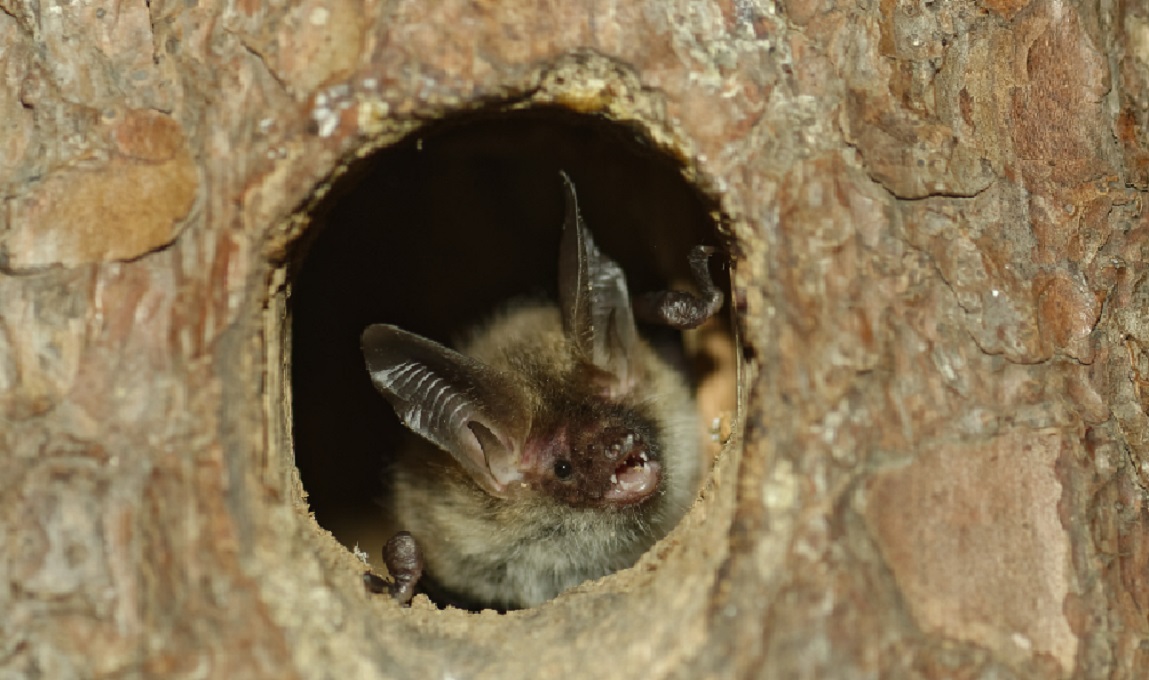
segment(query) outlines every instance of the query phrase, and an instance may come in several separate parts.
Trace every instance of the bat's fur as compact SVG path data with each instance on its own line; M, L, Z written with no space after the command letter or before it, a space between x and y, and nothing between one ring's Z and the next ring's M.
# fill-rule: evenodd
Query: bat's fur
M681 376L637 335L633 308L621 266L599 251L579 214L573 183L564 175L568 203L559 258L560 305L522 304L508 308L455 350L391 326L373 325L363 333L363 349L372 380L413 434L397 453L387 472L386 510L394 530L410 532L424 559L423 586L444 603L511 609L536 605L579 583L628 567L678 522L696 496L701 464L699 433L691 391ZM663 322L690 328L717 312L724 299L707 272L707 258L713 249L699 246L691 260L705 298L676 293L655 296L640 305ZM409 599L411 587L399 599Z
M659 488L641 503L619 507L608 504L573 506L541 487L503 498L489 496L449 454L422 438L410 435L390 469L386 508L397 527L411 532L424 552L427 577L451 603L507 608L532 607L579 583L629 566L679 521L696 496L701 459L697 420L691 394L681 377L641 341L631 362L637 370L639 387L610 404L586 381L588 368L581 365L564 332L557 306L519 306L501 315L460 348L461 353L515 376L533 416L530 439L549 436L557 429L598 428L601 416L630 421L647 433L648 456L662 466Z

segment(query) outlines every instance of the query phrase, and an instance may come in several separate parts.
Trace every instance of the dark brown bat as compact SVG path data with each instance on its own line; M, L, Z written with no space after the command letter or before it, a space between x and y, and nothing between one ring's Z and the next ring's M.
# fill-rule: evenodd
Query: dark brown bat
M564 174L567 202L560 256L560 306L524 303L507 309L456 350L388 325L372 325L363 333L362 346L371 380L414 435L398 452L390 469L385 507L395 527L411 533L389 541L388 567L397 580L390 590L403 603L410 600L417 582L441 603L507 609L535 606L575 585L629 566L680 520L697 495L701 462L698 426L691 391L682 379L639 337L622 268L598 250L578 211L574 186ZM710 249L696 248L691 261L705 300L679 294L642 298L638 304L653 318L679 327L696 325L722 307L722 293L712 284L707 266ZM368 588L383 590L379 577L368 577Z

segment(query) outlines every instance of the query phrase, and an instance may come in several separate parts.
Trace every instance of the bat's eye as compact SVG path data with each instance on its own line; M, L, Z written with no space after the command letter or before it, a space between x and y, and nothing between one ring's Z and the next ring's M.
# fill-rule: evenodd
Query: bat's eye
M566 480L570 478L573 473L573 467L569 461L561 460L555 463L554 468L554 475L560 480Z

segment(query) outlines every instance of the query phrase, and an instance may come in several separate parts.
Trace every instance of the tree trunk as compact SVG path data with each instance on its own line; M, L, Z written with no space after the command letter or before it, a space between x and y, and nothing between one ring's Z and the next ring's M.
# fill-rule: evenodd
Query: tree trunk
M169 2L62 3L0 0L0 584L0 677L666 678L731 677L1149 677L1149 395L1149 228L1142 205L1149 175L1149 8L1136 1L975 0L631 0L627 2ZM294 288L311 245L358 177L402 173L377 160L445 119L458 128L536 111L552 130L590 130L581 171L608 191L629 185L589 159L621 145L647 149L716 220L730 259L730 289L742 360L740 421L686 521L636 566L533 609L504 614L439 610L422 597L408 610L362 588L363 564L313 519L296 463L292 391ZM340 431L315 443L337 470ZM491 157L516 154L492 136Z

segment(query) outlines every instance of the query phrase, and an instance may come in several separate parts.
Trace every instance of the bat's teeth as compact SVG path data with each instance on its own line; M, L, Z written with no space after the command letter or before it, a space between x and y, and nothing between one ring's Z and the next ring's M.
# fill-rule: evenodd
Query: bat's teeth
M633 454L628 458L627 463L617 469L610 477L611 483L606 492L605 497L611 501L626 504L643 500L658 489L660 477L660 469L658 463L653 461L646 465L638 463L638 454Z

